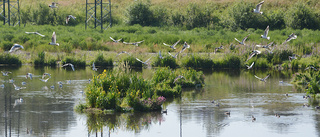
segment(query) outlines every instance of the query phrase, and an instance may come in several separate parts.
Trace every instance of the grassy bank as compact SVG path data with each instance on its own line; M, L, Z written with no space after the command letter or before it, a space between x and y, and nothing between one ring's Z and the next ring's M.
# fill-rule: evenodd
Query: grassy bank
M194 88L195 87L202 87L204 84L204 78L202 72L197 72L194 70L176 70L174 71L168 68L161 68L157 69L151 79L144 79L143 77L128 72L122 69L129 69L124 65L117 70L109 71L105 71L101 74L92 78L92 82L87 87L85 92L86 96L86 103L78 105L76 109L79 111L95 108L103 110L107 110L109 109L117 111L153 111L160 110L163 102L168 98L176 97L181 95L181 88L184 87ZM176 76L184 76L184 78L175 79L178 77Z

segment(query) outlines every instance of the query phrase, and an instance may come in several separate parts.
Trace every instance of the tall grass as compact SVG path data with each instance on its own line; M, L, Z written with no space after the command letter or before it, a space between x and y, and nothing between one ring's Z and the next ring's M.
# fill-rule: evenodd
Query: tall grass
M4 53L0 55L0 64L5 65L13 65L20 66L22 63L20 59L16 56L14 55L9 54L11 53Z

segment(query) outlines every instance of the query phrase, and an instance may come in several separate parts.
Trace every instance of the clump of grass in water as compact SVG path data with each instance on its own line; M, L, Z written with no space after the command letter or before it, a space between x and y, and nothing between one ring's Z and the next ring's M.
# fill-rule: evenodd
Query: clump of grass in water
M22 63L20 59L16 56L12 55L8 53L3 53L5 54L0 55L0 64L11 65L16 65L20 66Z
M160 59L159 55L153 63L153 66L160 67L167 67L174 68L178 67L178 65L175 58L172 57L167 55L166 53L163 57L163 59Z
M98 53L97 58L96 56L95 60L94 60L89 64L92 64L94 62L96 66L109 67L113 67L113 63L112 58L105 59L103 55L103 53Z
M121 71L127 68L120 68L112 71L108 71L104 70L103 73L93 77L91 83L87 86L85 94L86 94L86 104L79 105L76 109L80 109L77 111L81 111L81 109L96 108L104 110L108 109L112 109L116 111L131 110L127 108L133 108L134 111L153 111L160 110L162 104L165 100L167 98L173 97L181 95L181 87L202 87L204 84L204 79L202 71L198 72L194 70L177 70L173 71L168 68L159 68L150 80L145 79L135 73L128 73L128 71ZM180 75L182 75L186 78L177 79L174 84L175 78Z

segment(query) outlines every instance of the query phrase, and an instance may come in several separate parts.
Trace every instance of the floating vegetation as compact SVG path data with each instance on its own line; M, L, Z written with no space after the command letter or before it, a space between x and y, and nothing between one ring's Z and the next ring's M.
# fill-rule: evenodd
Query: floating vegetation
M102 110L127 111L152 111L161 110L161 106L166 100L168 98L176 97L181 95L182 87L186 87L190 88L200 87L204 86L204 77L201 71L198 72L194 70L172 70L168 68L160 68L155 71L153 77L149 80L144 78L136 73L127 73L118 69L119 70L108 71L104 70L100 75L92 77L92 82L87 86L85 94L86 94L86 104L82 104L77 106L76 110L81 111L88 109L95 108Z
M305 69L306 71L303 73L296 73L292 82L295 86L297 89L304 90L308 93L306 94L316 95L320 93L320 71L317 70L319 69L312 66L310 66Z

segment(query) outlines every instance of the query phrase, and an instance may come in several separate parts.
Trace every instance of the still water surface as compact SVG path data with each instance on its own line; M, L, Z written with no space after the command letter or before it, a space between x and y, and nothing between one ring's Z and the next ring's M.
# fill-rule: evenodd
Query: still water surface
M0 88L0 136L10 137L11 136L71 136L84 137L88 136L149 137L165 136L170 137L219 136L217 137L243 136L248 137L252 136L267 137L299 137L303 136L314 137L319 136L320 126L320 112L314 109L312 103L316 104L319 102L303 99L304 93L296 91L292 86L285 82L289 82L292 76L291 72L256 71L252 70L230 71L230 70L206 72L205 81L206 85L203 89L189 90L184 88L182 97L166 101L163 107L168 109L168 114L161 114L160 112L144 113L140 113L108 114L103 116L79 114L73 111L74 106L81 102L85 102L85 96L83 92L91 77L99 73L93 71L89 68L72 71L59 68L36 68L26 65L19 68L8 68L2 67L0 70L13 72L8 77L0 76L0 84L4 84L4 88ZM39 80L44 72L50 73L52 78L45 82ZM153 70L149 69L143 69L142 73L147 79L152 74ZM8 81L13 78L17 86L25 86L25 89L15 90L13 84ZM264 77L271 74L266 83L260 81L253 76ZM32 80L24 78L26 73L31 73L35 75ZM57 83L59 81L63 83L62 89ZM307 103L312 105L309 107L302 107ZM256 121L252 121L252 116L256 117ZM225 112L230 112L230 116L225 114ZM279 114L280 118L276 117L275 114ZM26 81L26 85L21 84ZM215 103L210 102L215 99ZM71 83L67 82L71 79ZM288 92L288 96L284 95ZM219 106L215 105L219 102ZM285 83L278 83L282 81Z

